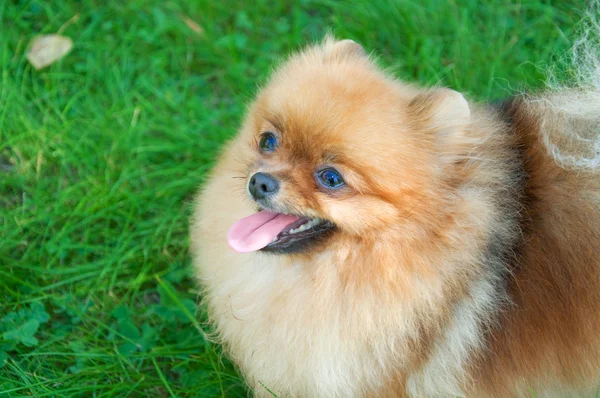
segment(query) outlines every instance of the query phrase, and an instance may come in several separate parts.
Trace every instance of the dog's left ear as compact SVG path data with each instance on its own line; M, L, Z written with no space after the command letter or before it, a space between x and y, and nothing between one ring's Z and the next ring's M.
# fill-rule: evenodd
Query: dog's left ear
M444 88L441 88L419 94L411 101L409 107L414 121L420 129L432 131L444 141L444 137L449 139L453 136L460 135L469 125L471 121L471 112L469 104L462 94L456 91Z

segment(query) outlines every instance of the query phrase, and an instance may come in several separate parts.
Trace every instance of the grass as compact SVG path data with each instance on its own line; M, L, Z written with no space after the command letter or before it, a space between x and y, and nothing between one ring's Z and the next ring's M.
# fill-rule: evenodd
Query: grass
M380 55L380 63L405 80L450 86L482 101L502 98L523 87L539 88L545 69L570 46L572 30L584 5L584 1L495 1L390 0L366 2L304 0L291 2L225 0L221 1L72 1L0 0L0 396L61 396L242 397L248 394L234 368L200 332L206 315L196 306L197 296L188 256L187 225L192 195L202 183L222 143L234 134L247 102L281 56L330 30L341 37L354 39ZM60 62L42 71L34 71L25 58L27 44L36 34L60 31L74 40L74 50ZM183 22L187 16L204 30L200 35ZM76 22L62 26L76 14Z

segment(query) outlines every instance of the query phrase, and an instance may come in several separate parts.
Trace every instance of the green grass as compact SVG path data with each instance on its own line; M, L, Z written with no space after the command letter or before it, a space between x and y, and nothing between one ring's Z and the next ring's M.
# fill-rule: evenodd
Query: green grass
M206 315L194 305L198 299L189 264L187 228L191 197L206 175L222 143L235 132L247 102L279 57L330 30L341 37L354 39L380 55L380 62L402 78L427 84L445 84L480 100L504 98L516 89L540 87L546 68L570 46L573 27L585 2L564 0L553 6L547 1L378 1L374 2L300 1L295 3L266 1L185 1L35 1L0 0L0 396L154 396L247 397L245 386L231 365L201 332ZM54 33L77 13L79 18L62 32L74 40L75 48L65 59L43 71L34 71L25 58L28 41L38 33ZM204 34L198 35L181 20L183 14L202 26Z

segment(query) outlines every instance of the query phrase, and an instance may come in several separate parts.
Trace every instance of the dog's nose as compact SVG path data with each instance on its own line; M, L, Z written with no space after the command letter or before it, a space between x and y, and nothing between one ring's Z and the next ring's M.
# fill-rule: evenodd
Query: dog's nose
M279 184L277 180L273 177L271 175L259 172L253 175L250 180L249 185L249 191L252 196L255 200L268 198L267 197L275 194L279 189Z

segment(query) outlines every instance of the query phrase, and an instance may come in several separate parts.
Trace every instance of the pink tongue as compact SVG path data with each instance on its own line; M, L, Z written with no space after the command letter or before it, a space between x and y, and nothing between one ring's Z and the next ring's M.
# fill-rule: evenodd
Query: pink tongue
M266 246L287 226L299 219L297 216L273 213L264 210L259 212L238 221L232 225L227 234L227 240L230 247L234 250L241 253L251 252L259 250Z

